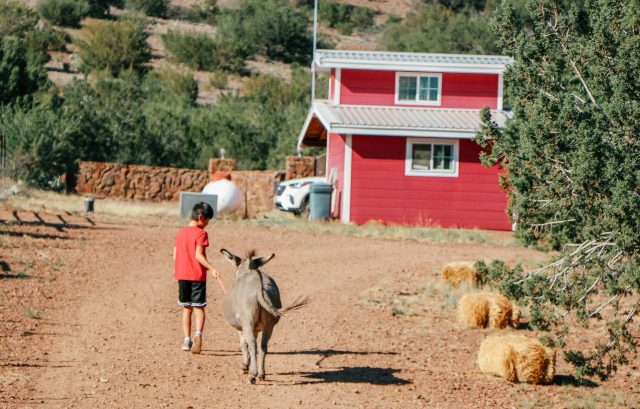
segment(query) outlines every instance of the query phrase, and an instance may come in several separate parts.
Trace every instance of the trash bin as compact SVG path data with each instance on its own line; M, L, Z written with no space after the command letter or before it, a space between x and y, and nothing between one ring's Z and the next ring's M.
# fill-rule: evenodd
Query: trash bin
M84 200L85 208L85 212L93 212L94 210L94 198L92 197L85 197Z
M324 220L330 218L331 201L332 185L327 183L313 183L310 188L310 207L309 220Z

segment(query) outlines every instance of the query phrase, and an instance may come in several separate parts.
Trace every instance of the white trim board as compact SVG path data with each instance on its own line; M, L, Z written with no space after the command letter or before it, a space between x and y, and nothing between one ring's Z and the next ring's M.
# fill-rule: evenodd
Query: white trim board
M344 162L343 179L342 205L341 212L341 222L345 224L350 223L350 210L351 188L352 166L352 135L349 134L345 136Z
M498 84L498 85L497 106L498 107L496 107L498 111L502 111L503 109L503 101L504 83L504 79L502 74L499 75Z
M334 87L334 94L333 103L334 105L338 105L340 104L341 96L341 70L342 69L338 68L335 70Z

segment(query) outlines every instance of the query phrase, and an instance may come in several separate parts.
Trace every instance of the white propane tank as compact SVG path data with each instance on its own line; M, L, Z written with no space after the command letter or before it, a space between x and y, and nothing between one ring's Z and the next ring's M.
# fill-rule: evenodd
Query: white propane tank
M213 194L217 195L217 213L232 212L238 208L242 202L242 192L234 183L226 179L221 179L210 183L209 183L203 188L202 193L209 194Z

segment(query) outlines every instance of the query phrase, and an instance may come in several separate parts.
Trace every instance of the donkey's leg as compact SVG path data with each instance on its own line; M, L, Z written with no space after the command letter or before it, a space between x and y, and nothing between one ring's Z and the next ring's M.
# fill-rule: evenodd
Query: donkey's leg
M248 347L250 357L249 372L249 377L248 379L250 383L254 383L257 375L256 354L256 333L255 329L253 325L249 325L243 328L243 336Z
M261 381L265 379L265 359L268 349L268 343L272 334L274 323L270 320L268 320L263 330L260 344L258 346L258 377Z
M240 347L242 354L242 370L243 374L247 374L248 373L249 361L249 357L248 346L241 330L239 332Z

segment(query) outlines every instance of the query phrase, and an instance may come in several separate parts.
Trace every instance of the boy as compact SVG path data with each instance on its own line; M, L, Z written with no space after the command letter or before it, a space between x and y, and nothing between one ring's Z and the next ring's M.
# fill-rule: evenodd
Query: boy
M208 203L200 202L193 206L190 223L177 233L175 241L174 253L175 275L179 285L179 298L178 305L183 306L183 319L182 319L184 338L182 349L196 354L200 354L202 343L202 335L205 319L204 307L206 306L206 287L207 271L218 279L219 273L208 261L206 257L205 248L209 245L207 232L204 230L213 216L213 209ZM191 336L191 316L195 309L196 332L192 341Z

